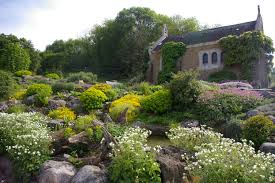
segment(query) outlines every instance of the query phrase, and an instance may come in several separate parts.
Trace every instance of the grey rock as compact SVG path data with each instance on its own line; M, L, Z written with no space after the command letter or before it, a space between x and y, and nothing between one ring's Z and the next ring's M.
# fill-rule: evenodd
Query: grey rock
M30 96L29 96L23 100L23 103L27 105L32 105L36 103L36 96L34 95Z
M199 125L199 121L195 120L188 120L190 121L185 121L181 123L181 127L188 128L199 127L200 123Z
M249 118L257 115L261 113L259 111L254 109L255 110L251 110L246 113L246 117Z
M63 126L64 126L65 123L64 120L58 119L54 120L49 120L51 121L47 122L47 126L50 128L54 129L58 129Z
M262 152L275 154L275 143L273 143L265 142L267 143L263 143L260 147L260 149Z
M40 170L40 173L38 177L38 183L70 183L71 180L76 173L77 172L76 169L72 164L65 161L56 161L48 160L50 161L46 161L42 166Z
M160 165L162 182L165 183L184 183L183 174L186 173L184 168L186 167L186 162L182 159L181 155L185 153L187 153L186 152L178 148L171 146L163 148L162 148L158 154L157 155L157 161Z
M71 144L76 144L80 143L87 144L89 143L89 138L87 136L86 132L84 131L79 133L75 135L74 135L69 138L68 137L68 142Z
M13 165L11 161L7 158L3 156L0 156L0 182L3 183L13 183L17 182L15 180L15 176L16 176L13 172Z
M122 84L116 81L106 81L106 84L108 84L112 86L113 87L115 87L120 85Z
M223 83L219 84L219 85L222 89L229 88L233 88L248 89L253 89L253 86L248 83L240 82L227 82Z
M0 105L0 112L4 112L10 107L5 103L7 102L1 102Z
M270 118L274 125L275 125L275 117L272 115L267 116Z
M62 100L56 100L50 99L48 102L48 106L50 110L52 110L56 109L60 107L65 107L66 105L66 101Z
M66 105L69 109L70 108L79 113L83 111L83 109L80 99L76 97L72 96L71 96L69 97L68 98L68 102L67 100Z
M83 167L82 167L73 178L71 182L74 183L106 183L107 181L107 175L105 170L103 170L96 166L91 165L87 165Z
M103 115L103 122L106 123L113 122L113 121L109 114L105 113Z

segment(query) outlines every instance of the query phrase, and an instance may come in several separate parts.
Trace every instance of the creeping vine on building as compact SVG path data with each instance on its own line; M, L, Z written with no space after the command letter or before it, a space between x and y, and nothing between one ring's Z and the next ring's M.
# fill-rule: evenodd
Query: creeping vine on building
M258 59L263 55L267 58L267 70L269 74L273 65L272 63L273 55L272 55L274 51L272 39L265 35L263 32L256 31L254 32L246 32L238 36L232 35L222 38L219 43L224 52L224 60L225 66L230 66L234 64L240 64L241 68L241 79L252 81L252 75L253 67Z
M175 73L178 59L186 52L186 46L184 43L180 42L168 42L163 46L161 50L162 56L162 69L160 73L159 72L158 82L161 83L171 80L172 76L172 73Z

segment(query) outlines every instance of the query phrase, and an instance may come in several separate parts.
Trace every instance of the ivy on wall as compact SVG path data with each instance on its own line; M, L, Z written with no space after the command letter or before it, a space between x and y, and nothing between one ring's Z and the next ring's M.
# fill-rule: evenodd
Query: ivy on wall
M220 46L224 51L224 62L225 66L229 66L235 64L241 64L241 79L252 81L252 75L253 67L259 57L263 54L267 57L267 67L268 65L267 71L271 73L273 55L272 55L274 51L272 39L267 36L265 36L263 32L255 31L253 32L245 32L239 36L235 36L231 35L223 38L219 41Z
M159 83L163 83L167 81L170 81L172 77L172 73L176 73L176 68L178 59L186 52L186 47L184 43L180 42L167 42L169 43L165 43L161 50L162 58L162 69L159 74L158 77L158 81Z

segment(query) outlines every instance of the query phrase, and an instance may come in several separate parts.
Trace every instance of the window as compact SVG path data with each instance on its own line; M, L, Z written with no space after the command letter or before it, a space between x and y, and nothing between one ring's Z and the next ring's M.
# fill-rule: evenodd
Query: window
M208 64L208 55L209 54L205 53L203 55L203 64L205 64L203 65Z
M212 53L212 57L211 61L212 59L212 64L217 64L218 58L217 59L217 54L218 53L214 52Z

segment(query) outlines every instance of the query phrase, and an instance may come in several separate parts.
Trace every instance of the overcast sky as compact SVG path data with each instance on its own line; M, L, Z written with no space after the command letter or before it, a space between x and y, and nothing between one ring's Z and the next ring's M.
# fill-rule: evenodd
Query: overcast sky
M41 50L45 49L46 45L50 44L57 39L63 39L76 38L85 34L93 25L102 23L104 20L114 18L118 12L124 8L128 8L134 6L148 7L154 10L158 13L165 14L170 16L178 14L184 17L195 17L203 24L213 25L216 24L227 25L240 23L255 20L257 16L257 5L261 5L261 11L263 18L265 33L275 41L274 19L275 15L275 0L0 0L0 33L10 34L14 34L19 37L24 37L32 41L35 47Z

